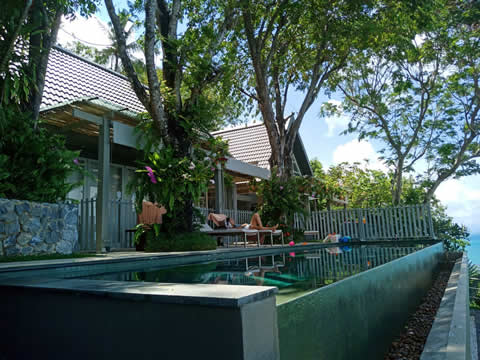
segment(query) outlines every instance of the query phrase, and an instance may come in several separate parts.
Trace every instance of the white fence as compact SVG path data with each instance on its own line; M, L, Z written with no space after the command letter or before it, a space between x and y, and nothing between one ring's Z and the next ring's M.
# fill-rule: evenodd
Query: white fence
M238 224L250 223L254 211L242 210L224 209L223 212L226 216L231 218L234 219L235 223ZM206 219L209 213L214 213L216 209L202 208L199 207L197 208ZM208 222L210 226L214 227L212 222Z
M306 230L318 232L317 238L322 239L328 235L333 233L347 235L354 239L369 240L374 240L417 239L434 238L434 232L430 209L429 205L413 205L409 206L403 206L379 208L357 209L348 209L312 212L308 218L304 219L300 216L295 216L295 227Z
M318 239L323 239L329 234L333 233L351 236L354 239L369 240L421 239L434 238L434 234L430 208L428 205L405 206L363 209L354 209L323 211L312 212L306 219L299 215L295 216L295 228L317 232L315 236ZM137 223L137 216L133 201L127 200L111 200L109 228L111 241L109 245L112 249L133 248L133 233L127 233L126 229L133 229ZM96 199L81 200L79 207L79 245L78 250L83 251L96 250ZM225 209L224 213L235 220L237 224L250 223L253 211ZM205 218L215 209L197 208Z

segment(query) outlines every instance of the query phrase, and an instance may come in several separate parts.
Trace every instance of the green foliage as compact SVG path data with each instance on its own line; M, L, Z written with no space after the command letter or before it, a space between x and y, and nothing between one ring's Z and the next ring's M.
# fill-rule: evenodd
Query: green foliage
M362 208L388 206L392 204L390 188L391 188L391 177L379 170L370 169L367 162L363 167L359 162L351 164L346 162L332 166L325 172L318 160L314 159L311 162L315 177L320 180L324 187L317 196L319 200L318 204L320 209L336 205L333 199L348 200L348 207L357 208Z
M444 243L445 248L449 251L465 251L465 247L470 245L468 238L470 234L465 226L455 223L451 217L446 214L446 208L437 201L434 201L432 208L432 217L434 229L436 237Z
M315 191L317 183L314 178L295 176L285 180L280 178L273 169L271 179L258 181L254 180L250 183L252 190L256 191L260 205L259 211L264 225L273 226L279 223L279 229L281 229L287 239L291 236L295 236L295 231L293 227L294 221L294 215L297 214L306 217L308 216L308 201L309 197Z
M349 59L366 46L369 37L375 29L372 25L376 18L376 1L337 1L325 0L303 1L289 1L252 0L240 2L240 20L236 36L232 41L238 49L236 86L245 96L246 112L250 113L255 110L262 115L263 121L269 130L268 134L272 148L271 167L276 166L282 175L289 177L292 173L291 159L293 151L293 145L304 116L321 92L335 86L336 74L345 66ZM292 107L287 99L293 95L298 99L301 93L298 109L288 114L284 110Z
M165 223L171 225L165 230L172 233L183 227L181 225L185 220L182 215L185 201L198 201L201 195L207 188L209 180L213 177L213 163L211 158L205 157L200 157L193 160L186 157L180 158L176 157L172 148L168 147L156 152L148 153L148 162L142 162L143 168L136 170L136 174L129 186L130 190L134 190L137 201L137 211L141 211L143 198L155 203L162 204L165 208L167 212L164 216ZM189 229L185 224L184 228Z
M139 162L140 168L136 170L136 175L128 186L130 192L135 192L137 203L137 211L141 211L143 199L145 199L164 206L167 212L163 217L165 225L163 229L172 235L180 231L187 231L191 229L185 216L185 204L190 201L190 211L195 212L192 204L198 201L201 195L205 192L217 166L221 166L225 163L228 152L228 144L219 139L211 138L199 145L194 147L192 157L178 157L172 147L168 146L158 151L153 151L154 145L159 143L152 141L145 145L146 149L144 161ZM199 218L199 214L194 214Z
M0 104L15 103L23 109L29 108L28 104L34 96L41 97L40 91L43 86L43 76L39 76L45 69L46 64L45 57L55 41L52 37L51 31L56 25L58 17L63 15L70 19L78 13L85 16L95 12L98 0L58 0L28 1L4 0L0 14Z
M469 284L470 289L469 293L470 299L470 307L475 309L480 310L480 270L478 266L474 264L469 260L468 262Z
M480 157L480 119L479 115L480 105L476 91L480 77L480 55L478 22L472 22L472 14L479 15L479 10L467 1L426 0L415 4L416 10L412 13L408 2L398 2L397 6L387 6L378 13L380 34L366 51L356 54L338 78L340 82L338 88L345 97L340 108L327 103L323 109L323 115L344 113L351 119L346 133L357 133L360 139L374 139L382 143L381 157L393 171L394 180L392 190L394 204L400 203L403 174L415 171L416 164L421 159L428 161L428 168L422 175L427 200L431 198L440 184L450 177L460 177L480 173L480 165L474 160Z
M325 207L324 199L331 199L333 193L335 197L348 199L348 208L366 208L392 206L392 195L390 191L391 175L378 170L369 169L366 165L362 167L356 163L352 164L344 163L330 167L326 173L320 162L314 158L311 162L314 175L321 183L325 185L323 189L324 195L319 194L315 197L320 199L319 204L321 209ZM468 240L469 233L465 226L455 223L452 218L447 215L446 208L434 197L431 202L431 208L434 231L437 238L444 242L446 249L452 251L463 251L469 244ZM425 198L426 190L421 182L417 183L411 178L403 178L401 205L414 205L423 203Z
M43 202L55 202L65 200L68 193L79 184L70 184L66 182L69 175L76 171L84 171L73 161L79 156L79 152L71 151L66 148L64 138L58 135L53 135L43 128L34 129L33 121L30 114L18 113L14 107L5 107L0 110L6 121L5 125L0 131L0 197Z
M112 24L110 22L106 30L106 34L112 45L99 49L96 47L86 45L80 41L76 41L73 43L68 45L67 48L79 55L86 57L99 64L108 66L108 67L117 72L122 72L122 66L119 54L119 44L116 38ZM129 41L126 45L126 49L129 55L136 51L140 50L141 46L140 42L135 40L130 41L134 35L140 24L136 21L132 22L132 15L125 10L119 13L120 24L125 31L125 36ZM141 61L135 61L134 65L141 75L140 77L143 83L147 83L145 64Z
M165 232L151 230L146 233L146 244L145 251L150 252L159 252L182 251L194 251L211 250L216 249L216 240L210 236L200 232L185 233L177 234L169 234Z

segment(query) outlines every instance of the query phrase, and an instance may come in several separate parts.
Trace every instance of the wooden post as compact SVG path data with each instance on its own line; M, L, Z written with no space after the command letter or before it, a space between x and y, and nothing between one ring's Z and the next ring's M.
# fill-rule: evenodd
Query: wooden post
M431 239L435 239L436 237L434 231L432 215L431 210L431 205L430 201L427 205L427 212L428 216L429 230L430 234L429 234Z
M98 146L99 144L98 157L99 166L98 173L98 187L96 207L96 252L100 253L105 251L105 246L109 247L110 243L109 224L108 225L109 215L110 169L110 122L108 118L104 116L102 125L99 126L99 131Z
M235 183L233 183L231 188L232 194L232 202L234 214L234 219L237 223L238 219L237 212L237 187Z
M205 207L207 210L208 213L209 206L208 195L209 197L208 192L208 186L207 189L205 193Z
M224 177L223 170L220 164L218 164L215 172L216 204L215 203L216 208L215 209L216 213L223 213L223 212L225 208L224 189Z

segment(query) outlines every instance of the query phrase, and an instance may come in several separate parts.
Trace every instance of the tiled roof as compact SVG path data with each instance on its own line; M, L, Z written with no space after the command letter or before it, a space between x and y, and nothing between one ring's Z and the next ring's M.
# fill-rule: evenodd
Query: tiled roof
M55 45L50 52L46 75L45 84L41 106L41 110L46 108L89 97L96 98L111 105L126 108L133 113L145 112L145 109L134 92L127 77L94 63ZM269 170L269 159L271 155L271 149L266 129L264 124L250 126L213 132L212 135L221 137L229 142L229 151L234 158ZM311 170L308 164L308 158L298 136L294 148L294 154L303 174L310 174Z
M97 97L115 105L127 108L131 111L137 113L146 111L138 99L126 77L74 54L55 45L51 50L48 62L41 108L51 107L62 103L80 98L91 97Z
M269 159L271 155L271 149L266 128L263 124L262 124L214 132L211 134L221 138L229 143L229 151L234 158L264 168L269 168Z

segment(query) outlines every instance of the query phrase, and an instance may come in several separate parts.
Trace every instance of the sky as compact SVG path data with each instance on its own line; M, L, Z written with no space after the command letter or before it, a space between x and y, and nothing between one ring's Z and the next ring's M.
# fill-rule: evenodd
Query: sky
M300 128L300 132L307 154L310 159L318 158L325 168L343 162L361 162L365 159L369 160L372 167L385 170L385 166L378 160L378 152L381 147L380 143L364 141L359 142L354 134L339 135L346 127L349 119L345 116L321 118L319 113L323 103L327 101L341 101L340 97L334 94L331 99L325 96L320 96L307 112ZM436 193L437 198L446 206L448 215L453 217L455 221L468 227L471 233L480 234L480 175L455 179L449 179L440 186ZM79 17L72 22L64 21L58 35L58 42L64 46L69 42L80 40L88 45L102 46L108 45L110 41L105 31L109 18L103 3L97 15L86 19ZM290 96L285 113L297 112L304 97L301 93L295 93ZM120 0L121 5L126 1Z

